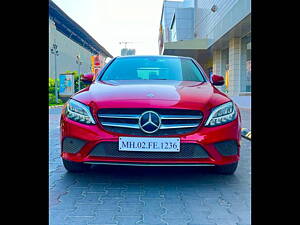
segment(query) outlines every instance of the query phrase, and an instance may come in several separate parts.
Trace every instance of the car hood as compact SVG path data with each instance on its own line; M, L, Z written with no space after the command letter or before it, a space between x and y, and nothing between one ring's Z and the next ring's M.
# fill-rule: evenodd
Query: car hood
M94 108L109 108L140 107L144 108L151 107L172 107L192 109L199 109L210 108L223 103L230 101L228 97L217 89L212 86L209 82L178 81L160 80L150 80L144 81L96 81L87 88L72 96L72 98Z

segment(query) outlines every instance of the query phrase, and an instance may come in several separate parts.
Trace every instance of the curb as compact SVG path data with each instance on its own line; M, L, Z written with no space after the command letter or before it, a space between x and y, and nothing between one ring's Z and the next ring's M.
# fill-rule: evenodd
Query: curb
M55 106L49 106L49 109L58 108L62 108L64 106L62 105L57 105Z
M246 128L242 128L241 131L241 136L246 139L250 141L251 141L251 131L250 130Z

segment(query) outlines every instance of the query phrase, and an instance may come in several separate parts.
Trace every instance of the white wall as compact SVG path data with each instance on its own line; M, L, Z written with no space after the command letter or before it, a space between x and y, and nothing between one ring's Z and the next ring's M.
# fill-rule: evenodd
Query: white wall
M52 20L49 20L49 77L54 78L55 69L54 60L54 56L51 52L50 49L53 43L57 43L59 54L57 57L57 74L64 73L67 71L78 71L79 69L76 63L76 55L80 54L81 60L83 62L80 68L80 73L86 73L90 72L91 61L89 57L93 55L90 52L61 33L55 29L55 25Z
M195 0L195 6L197 6L197 17L195 20L195 30L198 38L209 39L209 47L213 44L220 38L236 25L244 18L251 13L251 0ZM213 5L217 6L216 12L212 12L211 9Z

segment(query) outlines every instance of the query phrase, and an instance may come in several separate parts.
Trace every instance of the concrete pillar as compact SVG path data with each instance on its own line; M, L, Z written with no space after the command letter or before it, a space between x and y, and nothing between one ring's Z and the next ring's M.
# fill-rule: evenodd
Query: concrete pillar
M229 85L228 92L229 96L239 96L240 90L240 81L241 63L240 65L241 57L241 39L239 38L233 38L229 40Z
M221 73L221 50L214 50L213 53L213 74L221 75L225 76L222 74Z
M221 50L214 50L213 53L213 74L225 76L224 75L220 73L222 72L221 69L222 62L221 59L222 59L221 54ZM216 86L216 88L220 90L220 91L224 91L222 86Z

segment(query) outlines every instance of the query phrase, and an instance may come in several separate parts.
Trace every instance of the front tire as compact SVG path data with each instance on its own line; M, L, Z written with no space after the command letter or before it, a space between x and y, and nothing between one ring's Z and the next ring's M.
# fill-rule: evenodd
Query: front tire
M85 163L74 162L63 159L61 160L63 160L63 164L65 168L68 172L84 172L89 170L91 166L92 165L83 164Z
M229 175L234 174L235 170L236 171L238 164L238 162L235 162L235 163L219 166L220 165L215 166L215 171L220 174L225 174Z

